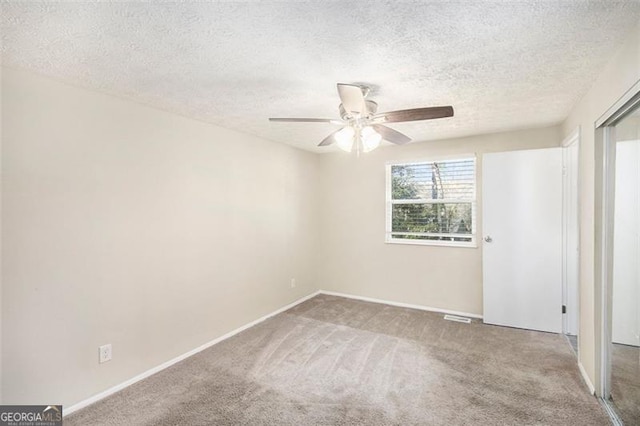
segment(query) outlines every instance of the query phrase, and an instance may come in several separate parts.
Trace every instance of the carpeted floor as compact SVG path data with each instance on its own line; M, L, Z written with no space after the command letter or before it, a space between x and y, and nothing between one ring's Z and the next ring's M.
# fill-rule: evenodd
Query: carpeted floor
M65 425L422 425L608 425L608 417L583 383L570 347L561 335L484 325L479 322L463 324L443 320L441 314L320 295L239 334L66 418Z
M611 387L612 399L617 409L618 414L625 425L640 425L640 348L632 346L617 344L613 344L612 359L612 372Z

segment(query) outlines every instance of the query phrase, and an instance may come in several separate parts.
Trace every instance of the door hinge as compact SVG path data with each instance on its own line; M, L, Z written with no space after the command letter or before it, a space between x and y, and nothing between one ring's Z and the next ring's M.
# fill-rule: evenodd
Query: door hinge
M562 305L562 313L565 314L566 314L566 305Z

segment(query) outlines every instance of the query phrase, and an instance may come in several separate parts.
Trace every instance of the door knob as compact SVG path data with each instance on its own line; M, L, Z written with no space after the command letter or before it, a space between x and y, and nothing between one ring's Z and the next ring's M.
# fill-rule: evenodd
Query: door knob
M485 242L490 243L493 241L492 237L490 236L486 236L484 239Z

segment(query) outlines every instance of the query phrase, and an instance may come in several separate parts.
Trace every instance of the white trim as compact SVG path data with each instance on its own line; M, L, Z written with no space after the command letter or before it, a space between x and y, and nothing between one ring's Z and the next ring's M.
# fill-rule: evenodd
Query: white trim
M391 236L401 235L402 236L423 236L436 237L457 238L470 238L472 237L468 234L444 233L430 233L408 232L390 232ZM432 241L431 239L426 241Z
M563 147L567 147L577 142L579 142L581 134L581 128L582 127L578 126L562 141L561 146Z
M579 176L581 127L577 126L562 142L563 154L563 240L562 261L563 265L562 288L562 304L567 308L567 313L563 314L563 318L562 333L579 335L579 310L580 254L580 174ZM573 248L569 239L569 227L572 223L572 219L577 221L577 233L575 242L577 246L577 264L573 265L569 265L569 251ZM574 306L570 301L574 299L569 293L568 279L570 267L575 269L576 277L578 288L576 289L577 293L575 300L578 303ZM576 163L571 165L572 167L568 169L568 154L570 149L575 149L577 153ZM570 217L571 209L571 196L573 190L577 190L575 196L577 203L575 217ZM569 320L570 316L575 324L575 329L569 329ZM576 187L572 189L571 182L572 177L576 177Z
M578 363L579 370L584 381L588 388L591 395L595 395L595 388L587 373L582 364L579 360Z
M475 202L475 199L455 198L451 199L409 199L405 200L397 199L390 199L391 204L452 204L456 204L471 203Z
M399 159L389 160L385 162L385 166L408 164L421 164L437 162L448 162L471 159L477 159L477 153L462 153L460 154L437 155L426 157L422 157L418 159Z
M385 242L388 238L388 233L392 228L392 178L391 169L392 165L388 162L385 166Z
M615 166L616 152L615 125L602 128L603 144L603 189L602 240L601 244L603 257L601 275L601 317L602 322L601 333L601 360L602 364L601 373L600 396L606 399L611 392L611 360L612 342L611 338L612 314L613 255L615 206L614 202L615 190Z
M595 287L596 291L596 306L600 309L596 314L596 320L601 329L596 344L597 353L596 366L600 370L596 373L599 379L598 388L598 394L606 403L611 392L612 308L614 220L616 143L615 132L615 125L634 109L640 106L640 80L632 87L595 122L595 133L596 159L598 154L602 154L601 170L596 167L596 236L600 235L600 239L596 238L595 254L596 268L600 267L600 274L596 273Z
M460 316L464 316L479 319L483 319L482 315L444 309L406 303L390 301L386 300L367 297L330 291L320 290L319 294L341 297L358 300L375 303L420 310L455 315Z
M598 118L594 124L595 128L598 128L604 125L612 125L614 121L626 114L631 109L638 104L633 100L639 96L640 96L640 79L616 101L600 118Z
M67 408L63 409L63 417L68 415L132 385L175 364L212 346L237 334L291 308L301 303L318 295L321 291L316 292L301 298L277 310L255 320L227 333L181 355L148 370L132 378L90 397L75 404Z
M477 248L478 246L474 236L471 236L467 234L463 235L451 234L447 234L447 237L455 237L455 236L467 238L471 238L473 240L468 242L460 241L433 240L421 239L411 239L393 238L393 236L387 235L384 243L391 244L418 245L429 246L448 247L471 248ZM418 235L425 235L423 234L415 234Z

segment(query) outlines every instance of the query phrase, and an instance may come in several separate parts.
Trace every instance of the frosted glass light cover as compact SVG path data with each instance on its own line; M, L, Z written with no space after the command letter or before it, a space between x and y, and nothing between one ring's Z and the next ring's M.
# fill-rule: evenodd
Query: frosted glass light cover
M351 152L353 145L355 132L352 127L346 127L335 134L335 139L338 147L343 150L347 152Z
M383 137L378 133L371 127L367 126L362 129L361 132L362 147L364 152L369 152L378 147Z

